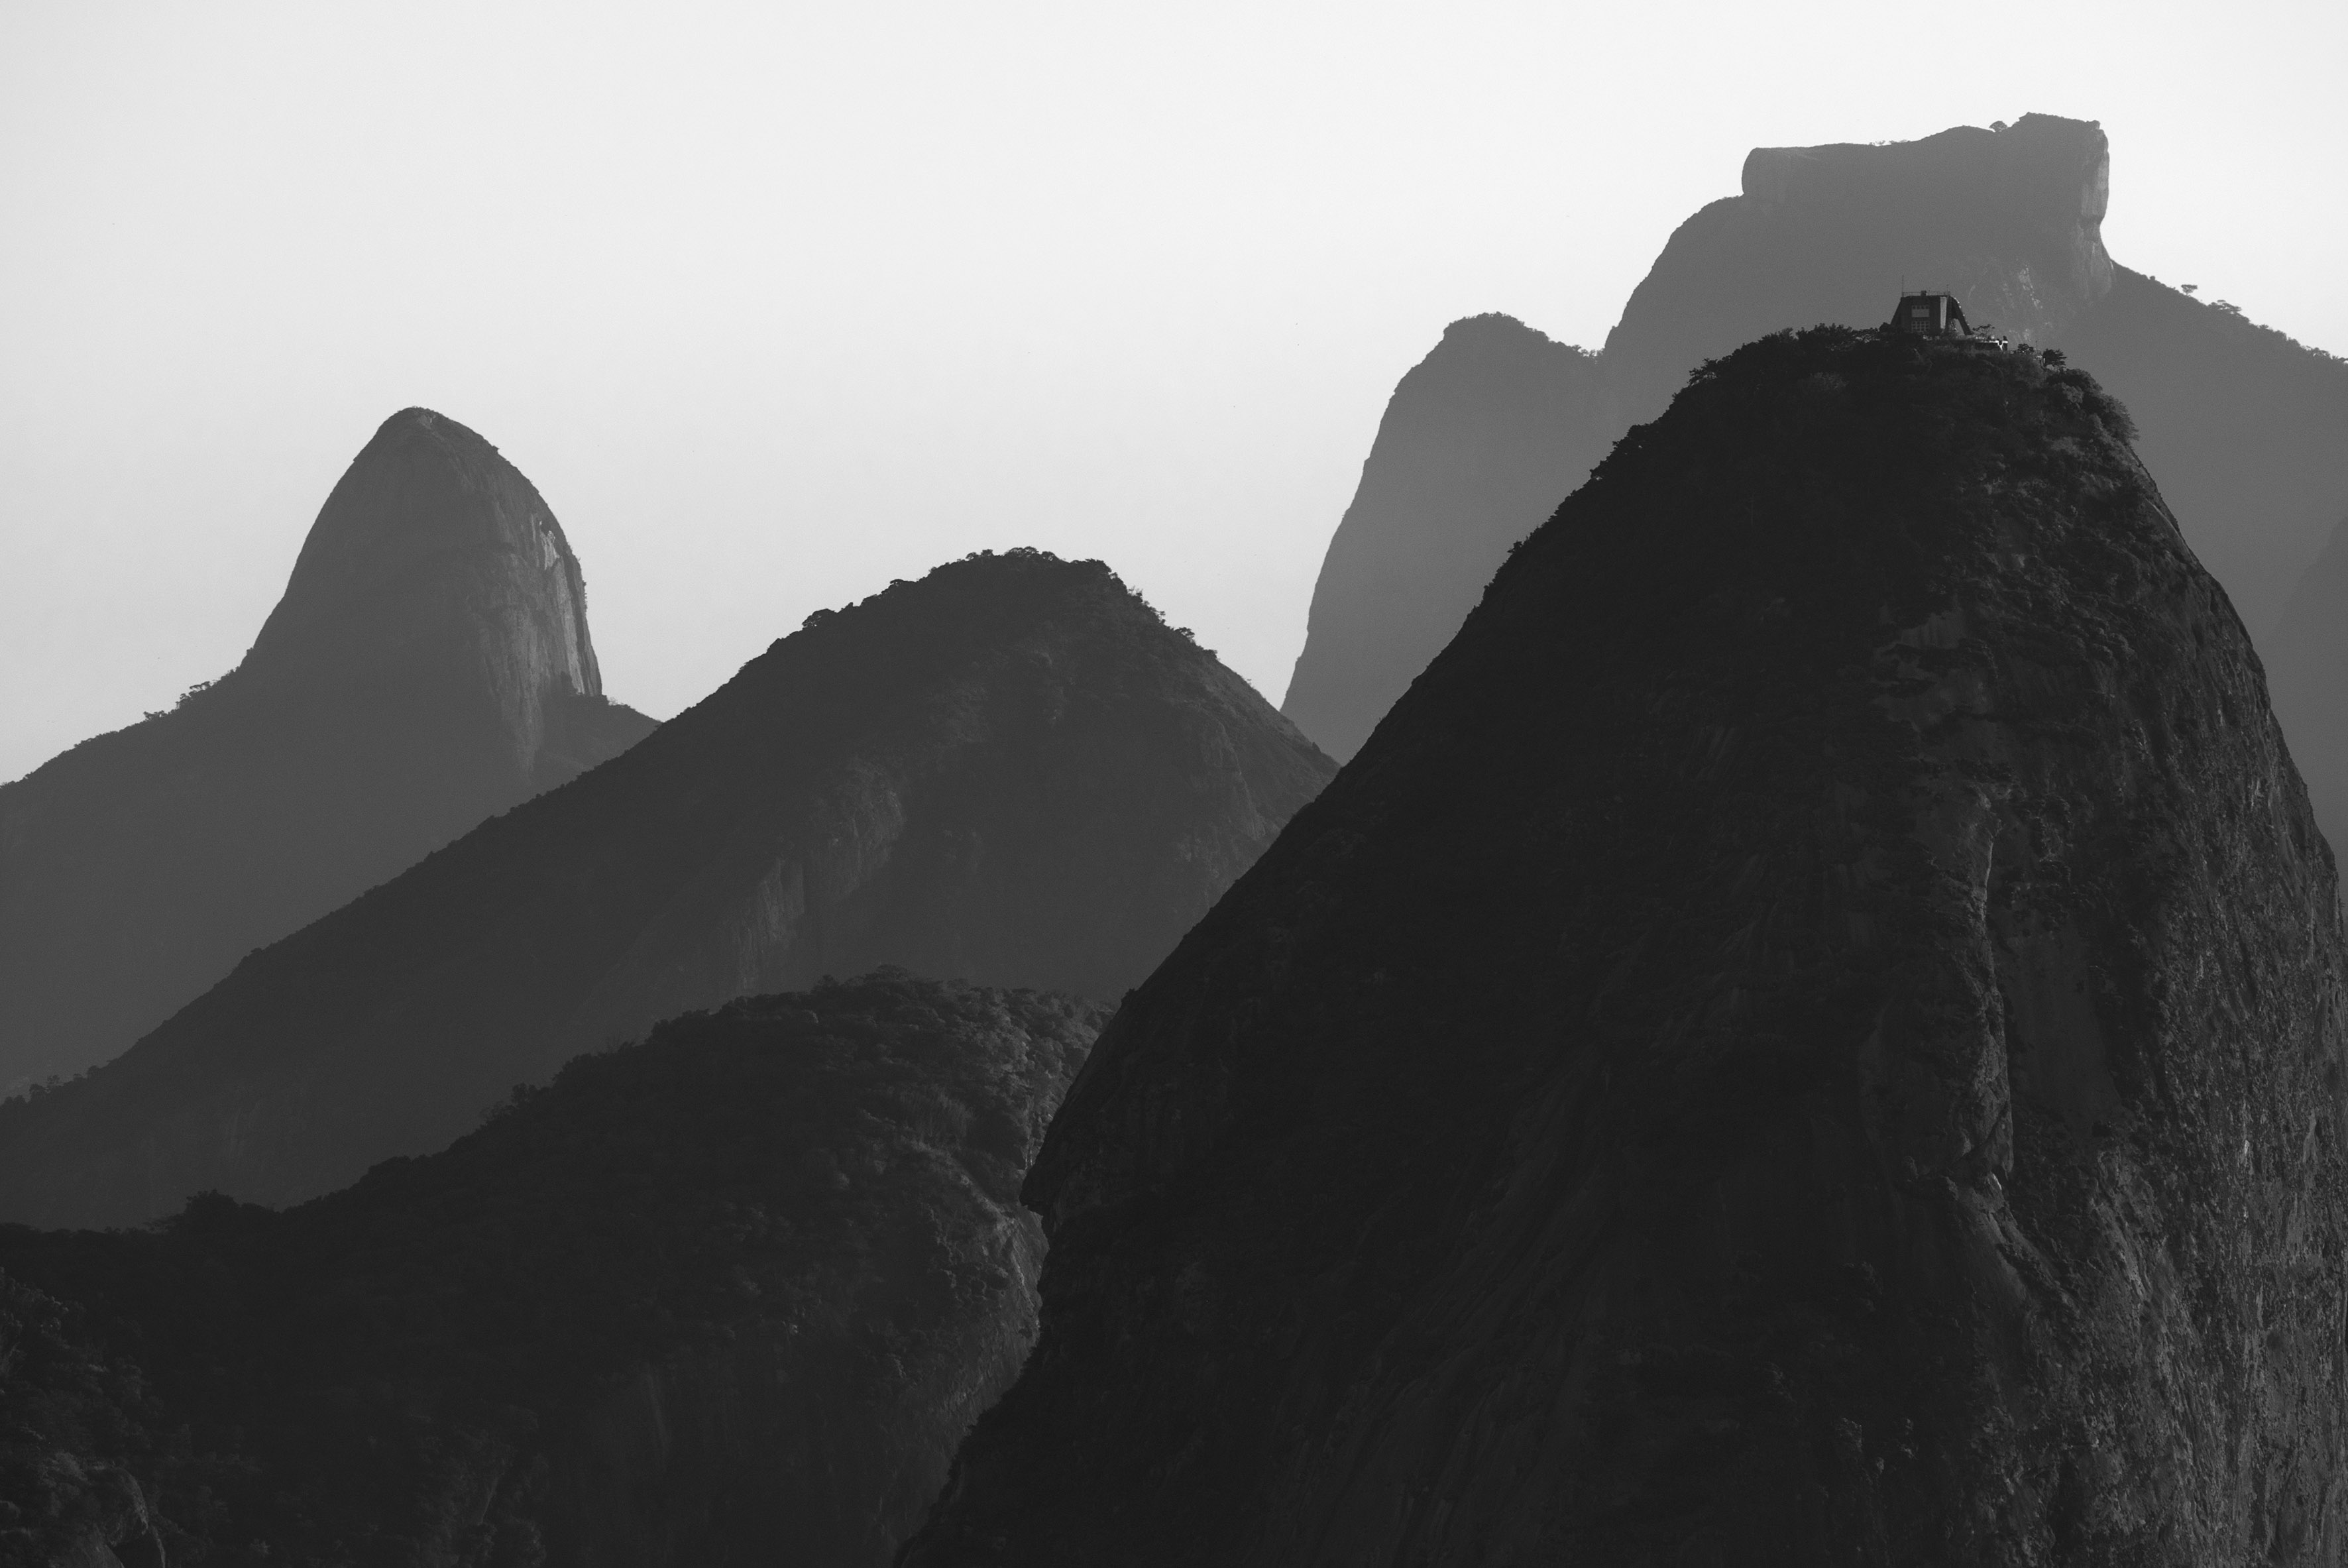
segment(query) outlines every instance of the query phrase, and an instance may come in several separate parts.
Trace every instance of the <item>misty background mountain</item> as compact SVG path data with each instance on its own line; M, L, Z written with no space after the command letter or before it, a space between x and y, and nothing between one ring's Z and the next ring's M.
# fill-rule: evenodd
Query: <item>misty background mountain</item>
M237 667L137 726L88 740L0 790L0 1093L110 1059L223 976L247 954L292 934L495 815L622 752L654 728L653 720L606 698L588 624L584 574L551 510L528 480L470 428L423 408L390 418L354 459L317 515L279 602Z
M1344 758L1456 629L1508 548L1542 521L1624 431L1656 416L1694 367L1766 333L1828 322L1864 327L1884 321L1901 284L1954 292L1974 323L1991 323L2017 340L2065 351L2131 408L2140 450L2199 553L2230 594L2276 676L2285 724L2307 758L2319 802L2348 795L2348 715L2323 706L2348 666L2327 665L2315 631L2280 635L2286 603L2348 512L2348 364L2112 262L2101 241L2111 173L2108 140L2096 123L2035 114L1992 129L1962 126L1912 143L1756 149L1745 161L1741 194L1707 205L1674 232L1594 357L1493 317L1458 324L1396 390L1314 591L1307 639L1282 708L1334 755Z
M1334 765L1244 682L1131 593L1106 566L1021 551L960 561L809 623L615 761L491 820L357 901L256 954L114 1062L55 1090L0 1106L0 1217L46 1224L127 1224L155 1219L207 1188L260 1203L293 1202L344 1185L382 1159L438 1149L516 1084L541 1081L574 1055L623 1043L677 1013L892 964L925 975L1048 988L1111 1002L1150 972L1332 774Z

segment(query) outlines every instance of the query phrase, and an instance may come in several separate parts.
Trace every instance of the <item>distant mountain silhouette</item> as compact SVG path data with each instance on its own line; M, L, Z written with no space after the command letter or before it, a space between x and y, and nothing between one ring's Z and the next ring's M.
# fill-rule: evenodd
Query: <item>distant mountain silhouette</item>
M9 1417L0 1457L0 1558L30 1538L57 1564L150 1562L554 1564L581 1568L787 1563L805 1568L884 1568L927 1506L968 1423L1013 1377L1035 1335L1040 1226L1016 1202L1020 1175L1099 1023L1097 1009L1063 998L880 976L747 1002L661 1026L644 1045L582 1059L441 1154L382 1165L352 1188L281 1213L205 1196L156 1231L46 1233L0 1227L0 1388Z
M1341 775L1107 1025L1023 1190L1047 1228L1042 1336L1018 1383L977 1425L904 1568L995 1564L1963 1564L2341 1561L2348 1151L2340 1136L2348 955L2333 872L2240 623L2123 438L2128 417L2085 373L2017 354L1826 328L1754 343L1697 377L1505 562L1478 607Z
M587 624L582 573L551 511L529 481L474 431L419 407L387 419L335 486L306 539L284 593L238 668L160 717L81 744L0 791L0 1092L110 1058L225 975L247 952L288 935L497 813L622 751L654 727L647 717L605 700Z
M2305 779L2315 813L2336 853L2348 850L2348 520L2333 531L2328 548L2304 573L2275 633L2266 640L2265 655L2276 714L2290 739L2294 759Z
M2348 506L2348 364L2113 263L2101 241L2110 160L2106 135L2093 123L2031 114L2002 130L1960 127L1912 143L1755 150L1745 162L1741 194L1708 204L1678 228L1631 297L1592 368L1601 390L1569 400L1586 423L1562 419L1554 392L1527 389L1521 404L1498 412L1514 375L1484 336L1437 351L1452 366L1445 381L1398 394L1315 590L1312 625L1283 710L1341 756L1457 627L1471 598L1457 583L1488 582L1504 552L1547 509L1527 511L1514 533L1487 526L1466 503L1437 503L1480 428L1492 483L1558 475L1550 507L1578 485L1593 460L1633 425L1653 418L1698 366L1767 333L1826 323L1870 327L1887 319L1902 283L1956 293L1972 320L2067 353L2127 404L2140 427L2139 449L2200 554L2260 638L2274 626L2292 586ZM1381 585L1406 581L1426 561L1447 562L1415 611L1397 611ZM1356 514L1384 519L1375 533L1354 527Z
M1103 565L1016 552L968 558L807 624L620 759L492 821L359 901L247 960L223 983L87 1080L0 1109L0 1216L47 1224L122 1223L154 1217L206 1187L274 1204L332 1190L385 1157L438 1149L516 1082L541 1080L575 1054L624 1040L680 1012L891 963L921 974L1113 998L1148 975L1334 769L1243 681L1138 600Z
M1457 630L1508 547L1544 520L1603 453L1604 403L1595 359L1496 314L1454 323L1433 352L1403 378L1385 411L1353 504L1340 523L1315 589L1308 641L1283 702L1283 713L1336 758L1350 758L1393 702Z

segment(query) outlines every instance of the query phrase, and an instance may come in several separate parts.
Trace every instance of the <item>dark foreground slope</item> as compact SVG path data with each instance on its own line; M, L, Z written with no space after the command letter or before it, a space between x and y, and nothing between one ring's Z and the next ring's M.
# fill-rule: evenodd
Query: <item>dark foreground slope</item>
M1551 345L1557 374L1573 376L1570 396L1544 379L1518 380L1487 351L1484 377L1432 378L1395 403L1316 586L1311 628L1284 711L1343 756L1454 631L1516 533L1477 521L1481 486L1551 483L1543 515L1623 430L1659 413L1698 365L1766 334L1824 322L1867 327L1887 320L1901 285L1953 290L1973 320L2070 356L2126 403L2142 428L2138 449L2199 553L2261 640L2274 625L2294 583L2348 507L2348 364L2114 263L2102 242L2111 159L2105 133L2092 122L2027 114L2010 127L1959 127L1911 143L1753 149L1737 193L1704 206L1673 232L1595 359ZM1346 712L1344 731L1326 727L1324 686L1346 678L1375 712ZM1410 426L1446 433L1379 457L1406 407ZM2348 752L2348 728L2303 738ZM1441 360L1468 366L1447 339L1415 377ZM1355 526L1355 514L1381 519L1375 531Z
M1328 777L1333 767L1240 678L1160 620L1104 566L1025 552L973 557L810 623L617 762L490 822L384 887L260 954L114 1064L57 1091L0 1109L0 1217L46 1224L130 1222L161 1214L206 1187L273 1204L331 1191L384 1157L438 1149L516 1082L541 1080L576 1052L633 1037L664 1016L880 965L1113 999L1147 975Z
M2318 820L2336 851L2348 846L2348 520L2333 531L2326 551L2303 574L2276 630L2263 648L2277 717L2290 742L2294 760L2304 778Z
M50 1454L97 1478L51 1511L78 1531L133 1538L127 1501L137 1499L174 1563L336 1563L379 1568L546 1564L624 1568L779 1563L829 1568L885 1564L941 1484L956 1439L1014 1373L1033 1337L1040 1228L1015 1201L1020 1174L1099 1022L1091 1006L1038 995L880 977L729 1006L660 1027L644 1044L582 1059L445 1152L381 1166L353 1188L281 1214L203 1197L156 1233L36 1233L0 1226L0 1269L79 1306L83 1338L111 1358L31 1410Z
M2342 1551L2343 945L2332 872L2240 626L2118 434L2126 417L2085 377L2028 356L1927 347L1825 329L1757 342L1694 380L1504 566L1479 609L1355 758L1106 1029L1024 1190L1050 1234L1042 1338L1019 1383L976 1429L908 1563L2180 1563L2338 1561Z
M1338 526L1316 583L1307 641L1282 703L1282 712L1334 758L1349 759L1400 693L1456 632L1509 548L1540 524L1584 478L1610 443L1596 360L1505 316L1491 315L1454 322L1435 349L1402 379L1387 406L1352 504Z
M336 485L308 535L283 595L236 670L145 723L87 742L0 790L0 1092L111 1058L221 977L248 952L293 933L497 813L622 751L654 727L645 717L606 701L586 620L583 575L551 511L527 479L474 431L425 409L409 409L386 420Z

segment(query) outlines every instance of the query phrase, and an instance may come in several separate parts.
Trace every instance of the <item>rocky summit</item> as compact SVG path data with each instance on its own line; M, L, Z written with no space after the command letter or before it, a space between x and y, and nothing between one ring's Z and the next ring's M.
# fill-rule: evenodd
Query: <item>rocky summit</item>
M1345 769L1104 1030L1025 1183L1048 1233L1041 1339L1019 1382L974 1430L907 1568L977 1564L2334 1563L2348 1545L2342 1444L2347 958L2333 874L2242 626L2127 442L2127 416L2089 376L2035 355L1826 328L1762 339L1704 370L1508 561L1466 624Z
M973 556L809 623L621 758L487 824L363 898L258 954L113 1064L56 1091L0 1108L0 1216L45 1224L127 1223L164 1214L203 1189L275 1204L331 1191L381 1159L440 1149L515 1084L541 1081L572 1056L631 1039L673 1015L891 964L935 977L1043 987L1111 1001L1148 974L1334 769L1240 677L1159 616L1105 566L1022 551Z
M488 818L622 751L653 728L650 719L605 699L588 628L582 572L551 511L528 480L480 437L455 421L417 407L387 419L335 488L308 535L283 595L237 668L138 726L89 740L0 790L0 1092L109 1059L221 978L243 956L355 898Z
M2111 160L2107 138L2096 123L2034 113L1993 128L1960 127L1910 143L1754 149L1745 160L1739 192L1704 206L1673 232L1597 356L1576 373L1590 387L1561 400L1547 383L1526 382L1508 401L1503 368L1413 388L1414 423L1457 430L1447 445L1395 446L1391 461L1374 457L1323 567L1287 710L1325 745L1340 748L1371 726L1456 628L1504 550L1578 483L1594 459L1634 424L1653 418L1701 365L1765 334L1824 323L1869 328L1886 320L1903 286L1953 292L1970 318L2019 341L2063 351L2127 404L2141 428L2137 445L2199 556L2231 596L2271 665L2277 646L2270 637L2296 583L2348 510L2348 364L2250 321L2228 302L2194 295L2116 263L2102 241ZM1476 493L1457 480L1456 457L1483 442L1493 480L1546 479L1553 492L1507 532L1452 497ZM1342 732L1322 718L1323 671L1354 669L1366 717L1349 714ZM1423 561L1444 562L1408 610L1389 602ZM2304 734L2304 744L2348 752L2348 729ZM1355 526L1355 514L1385 519L1375 531ZM1390 426L1407 401L1398 388Z
M581 1059L439 1155L384 1165L353 1188L282 1213L207 1195L152 1231L43 1233L0 1226L1 1561L81 1565L346 1563L370 1568L654 1568L785 1562L808 1568L884 1568L926 1508L971 1418L1010 1381L1033 1338L1041 1231L1015 1200L1021 1173L1098 1025L1097 1009L1066 998L881 976L747 1001L664 1026L641 1046Z
M1596 359L1502 315L1454 322L1436 348L1403 378L1387 406L1353 501L1334 537L1313 597L1308 636L1282 707L1283 713L1336 758L1350 758L1393 702L1457 629L1508 548L1540 525L1603 453L1604 410Z

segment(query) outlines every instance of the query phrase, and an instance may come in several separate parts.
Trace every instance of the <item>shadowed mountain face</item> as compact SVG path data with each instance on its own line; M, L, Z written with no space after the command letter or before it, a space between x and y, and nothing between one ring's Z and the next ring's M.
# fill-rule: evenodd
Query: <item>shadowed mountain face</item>
M2290 738L2293 758L2305 779L2316 817L2336 851L2348 844L2348 521L2335 531L2327 550L2302 577L2274 634L2266 640L2265 655L2276 714Z
M1336 758L1350 758L1395 698L1457 630L1507 549L1546 518L1602 454L1603 409L1595 359L1500 315L1453 323L1436 349L1401 381L1385 414L1354 501L1338 528L1315 589L1308 639L1283 704L1283 713Z
M582 1568L788 1563L809 1568L882 1568L927 1506L970 1419L1011 1380L1034 1337L1041 1228L1016 1201L1020 1175L1100 1021L1094 1006L1057 997L877 976L727 1006L664 1026L641 1046L583 1058L442 1154L384 1164L351 1189L281 1213L201 1198L156 1233L0 1233L0 1378L13 1424L0 1447L0 1558L96 1564L108 1558L9 1555L12 1523L35 1545L94 1538L226 1568L293 1562L410 1568L546 1563Z
M438 1149L516 1082L540 1080L577 1053L634 1037L662 1016L880 965L1111 999L1144 977L1333 772L1332 765L1240 678L1160 620L1104 566L1024 552L972 558L810 623L618 761L489 823L382 888L241 965L229 979L89 1079L0 1109L0 1215L42 1223L118 1223L151 1218L208 1187L247 1200L284 1203L333 1189L384 1157Z
M2343 1034L2337 999L2348 968L2333 873L2240 625L2120 435L2127 417L2084 374L2014 355L1823 330L1753 344L1692 384L1510 558L1466 625L1344 770L1103 1031L1025 1187L1049 1235L1042 1337L1017 1385L976 1427L906 1564L2085 1563L2335 1563L2343 1551Z
M1442 405L1398 392L1378 445L1408 453L1404 428L1455 429L1445 452L1474 449L1468 431L1482 427L1496 483L1560 475L1560 486L1510 533L1461 524L1458 510L1426 500L1447 482L1446 456L1371 466L1315 587L1312 629L1283 709L1328 746L1366 729L1448 636L1510 542L1574 486L1591 461L1633 424L1653 418L1698 366L1768 333L1822 323L1870 327L1886 319L1902 285L1953 291L1972 321L2068 354L2128 405L2141 428L2139 449L2202 559L2262 638L2348 504L2348 365L2112 263L2101 241L2110 161L2105 133L2091 123L2033 114L2001 130L1959 128L1911 143L1754 150L1746 161L1741 193L1704 207L1673 234L1591 367L1601 390L1572 401L1582 424L1555 420L1548 395L1529 392L1502 414L1509 373L1490 355L1482 367L1457 364ZM1398 614L1366 585L1406 582L1425 560L1446 561L1416 614ZM1349 693L1344 732L1319 730L1333 685ZM1348 540L1355 513L1390 517L1374 540ZM1323 627L1366 629L1340 639Z
M551 512L529 481L474 431L424 409L408 409L386 422L337 484L308 536L284 594L240 666L172 711L77 747L0 791L0 1089L108 1060L219 980L249 951L281 938L395 874L484 820L622 751L653 728L652 720L605 701L586 620L582 574Z

